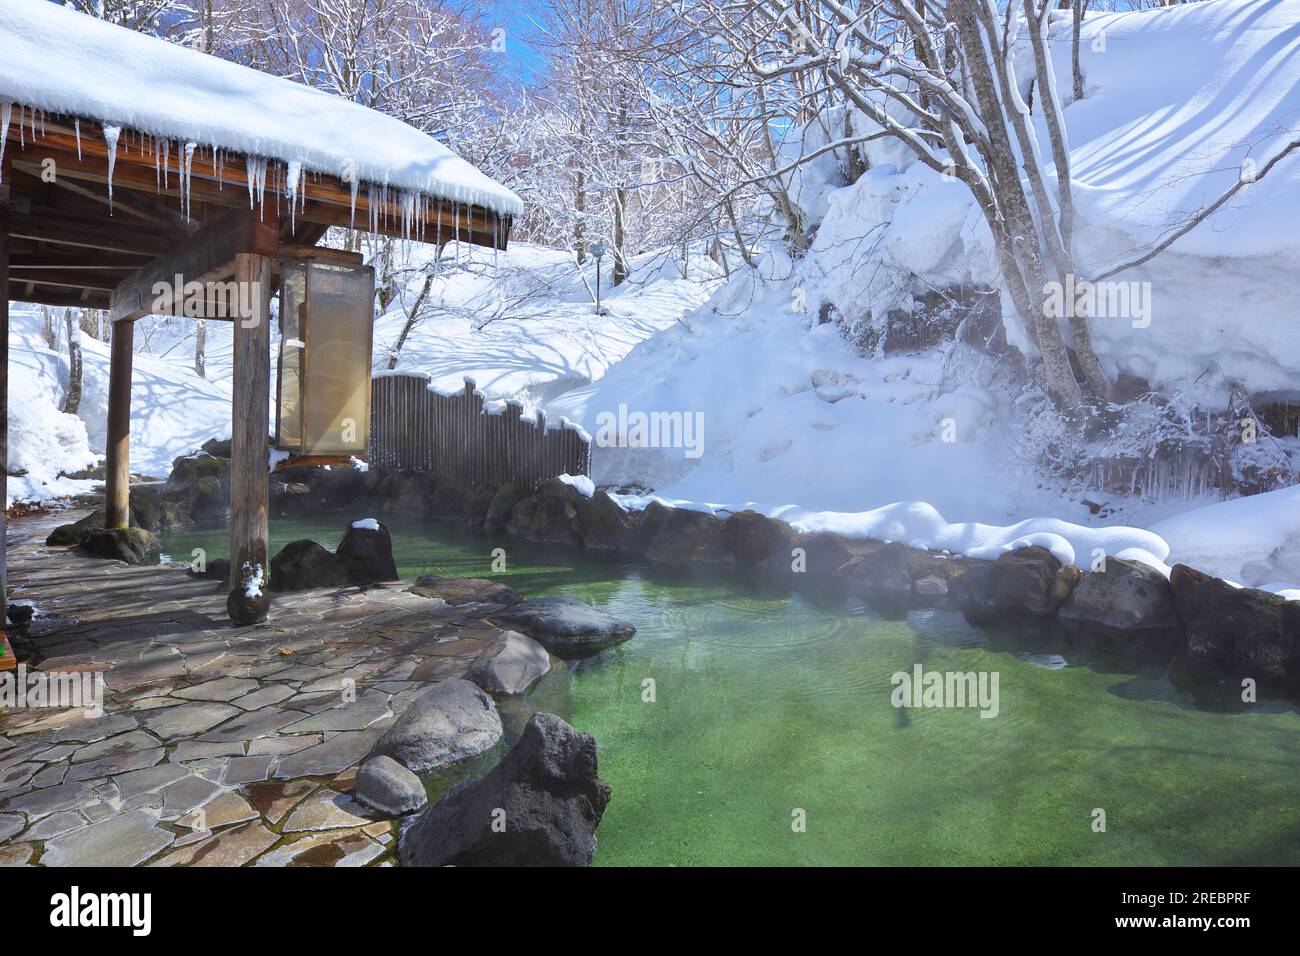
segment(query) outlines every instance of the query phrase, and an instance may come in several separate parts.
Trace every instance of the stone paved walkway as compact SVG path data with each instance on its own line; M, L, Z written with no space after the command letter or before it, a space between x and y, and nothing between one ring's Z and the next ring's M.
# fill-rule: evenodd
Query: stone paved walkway
M64 511L49 517L18 520L11 525L9 572L13 603L35 603L41 612L29 627L29 640L43 657L36 669L62 672L103 671L105 714L95 719L82 710L0 709L0 865L392 865L396 824L359 805L348 796L356 766L380 735L430 681L463 675L469 664L500 632L474 618L475 606L455 607L407 592L406 584L275 595L268 624L234 629L226 620L224 591L213 581L190 579L182 566L130 567L42 544L51 527L81 517Z

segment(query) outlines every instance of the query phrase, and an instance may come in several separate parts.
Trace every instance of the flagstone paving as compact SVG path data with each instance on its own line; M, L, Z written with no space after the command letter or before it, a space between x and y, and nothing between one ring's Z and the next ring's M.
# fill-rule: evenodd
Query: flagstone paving
M454 607L410 592L404 584L363 589L352 587L273 596L271 619L263 625L236 629L226 621L225 594L213 581L190 578L182 565L130 567L42 544L50 529L82 515L66 512L10 524L9 572L11 601L39 607L30 626L9 632L30 672L98 673L104 678L103 714L80 709L0 708L0 865L327 866L394 865L395 823L350 798L356 767L385 730L432 681L463 676L473 659L495 640L498 630L475 618L475 606Z

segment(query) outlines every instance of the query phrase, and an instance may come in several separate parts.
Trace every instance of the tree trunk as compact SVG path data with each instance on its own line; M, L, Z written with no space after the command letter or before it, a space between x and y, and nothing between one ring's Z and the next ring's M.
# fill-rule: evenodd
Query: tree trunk
M206 335L206 320L198 319L196 327L196 334L194 364L195 373L201 378L206 378L205 365Z
M431 271L426 277L421 290L413 306L408 313L398 340L389 358L388 369L395 369L398 363L401 351L411 331L418 321L422 307L430 291L433 275ZM439 247L438 258L441 254L441 247Z
M73 321L71 308L65 311L66 330L68 339L69 359L69 380L67 393L61 409L65 413L74 415L78 414L82 390L83 366L80 339L80 329Z

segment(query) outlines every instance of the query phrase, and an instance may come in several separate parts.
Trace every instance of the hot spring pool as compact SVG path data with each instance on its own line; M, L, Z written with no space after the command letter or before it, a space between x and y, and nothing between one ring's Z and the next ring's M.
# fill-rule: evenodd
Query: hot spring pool
M633 640L544 679L524 703L557 713L598 741L601 776L614 792L598 834L597 865L826 864L1248 865L1300 863L1300 714L1291 706L1263 704L1246 714L1202 710L1159 677L992 649L987 636L950 612L915 611L904 620L887 620L858 605L789 594L730 571L671 574L567 551L545 551L405 519L389 519L401 577L432 574L505 578L527 596L570 594L637 625ZM920 663L927 670L999 673L999 715L984 720L977 709L896 709L891 703L891 675ZM304 536L336 547L345 520L273 520L271 550ZM165 536L162 550L183 561L199 546L213 558L227 553L226 529L191 529ZM505 546L510 565L504 574L492 574L490 551ZM1095 810L1105 810L1106 832L1094 832ZM643 701L647 679L654 681L654 702ZM792 827L798 810L806 822L802 833Z

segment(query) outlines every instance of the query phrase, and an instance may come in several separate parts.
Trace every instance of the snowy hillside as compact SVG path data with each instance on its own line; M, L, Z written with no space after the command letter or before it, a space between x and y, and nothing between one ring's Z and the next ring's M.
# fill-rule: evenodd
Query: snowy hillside
M517 398L531 405L565 389L597 379L636 345L706 299L714 270L703 256L693 262L691 280L681 278L680 262L652 254L633 261L633 278L619 289L604 291L606 314L597 317L575 265L566 253L521 243L498 255L479 249L444 262L431 286L426 308L401 351L398 368L427 372L438 387L458 388L468 375L492 398ZM58 480L58 473L84 469L104 453L109 346L86 335L81 336L84 372L81 404L76 418L59 413L69 380L66 341L55 352L45 345L40 308L15 304L11 315L10 422L10 469L27 469L29 476L10 478L9 502L88 491L93 483ZM194 324L191 320L150 318L136 325L130 470L143 475L165 476L176 456L189 453L211 437L230 435L231 330L226 322L207 322L206 380L194 374ZM432 257L432 248L413 244L399 263L404 272L400 293L375 326L375 369L383 369L424 282L420 271ZM585 281L594 285L594 270L588 265Z
M649 490L668 500L735 508L750 506L816 528L879 534L891 527L902 539L946 548L970 521L996 527L981 539L1005 544L1018 536L1016 523L1044 515L1080 526L1155 527L1171 547L1146 548L1150 557L1186 560L1252 586L1300 580L1300 530L1293 519L1295 488L1221 504L1216 492L1173 493L1159 500L1112 494L1054 476L1046 458L1074 438L1033 407L1038 398L998 367L997 359L958 341L864 358L850 340L931 290L998 282L991 237L967 187L924 166L895 140L865 143L870 168L849 185L834 154L825 152L792 173L792 194L817 229L811 250L794 261L774 242L756 273L736 278L705 307L635 350L603 379L548 403L548 413L573 417L600 440L601 424L640 412L698 415L696 447L640 447L624 433L593 452L596 482ZM1064 108L1076 179L1080 265L1093 275L1150 243L1229 187L1253 159L1260 166L1300 130L1299 1L1216 0L1169 9L1088 17L1083 40L1085 99ZM1152 388L1194 392L1198 401L1224 408L1233 381L1242 381L1258 398L1286 399L1300 393L1300 352L1295 347L1300 237L1287 225L1300 211L1300 157L1291 157L1162 255L1125 278L1151 283L1150 324L1109 318L1093 321L1096 348L1112 381L1122 372ZM1059 88L1069 90L1068 21L1053 32ZM1008 341L1032 352L1012 308L1002 310ZM834 306L843 327L815 322L823 302ZM826 143L819 131L792 145L792 154ZM1089 537L1078 527L1068 533L1079 546Z
M1070 103L1069 14L1054 24L1052 54L1062 95L1075 189L1077 261L1081 274L1094 275L1148 247L1242 177L1248 179L1300 131L1300 52L1294 26L1300 19L1299 0L1213 0L1134 13L1088 15L1080 46L1085 99ZM1296 327L1295 303L1300 294L1300 243L1293 225L1300 213L1300 158L1291 156L1147 265L1125 273L1123 279L1151 283L1149 325L1118 318L1093 321L1094 345L1111 379L1124 371L1166 390L1204 375L1243 380L1255 393L1296 392L1300 354L1292 345ZM894 308L911 311L913 295L963 282L993 284L998 274L988 230L966 186L924 166L894 139L864 145L871 168L853 185L837 189L835 159L828 154L799 173L797 199L820 225L811 255L794 278L810 287L810 300L830 300L850 323L878 320ZM1011 308L1005 310L1009 340L1023 349L1032 349ZM1017 71L1029 100L1032 66Z

